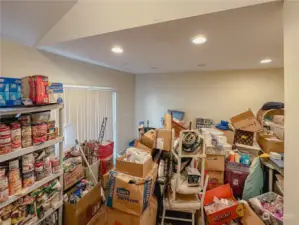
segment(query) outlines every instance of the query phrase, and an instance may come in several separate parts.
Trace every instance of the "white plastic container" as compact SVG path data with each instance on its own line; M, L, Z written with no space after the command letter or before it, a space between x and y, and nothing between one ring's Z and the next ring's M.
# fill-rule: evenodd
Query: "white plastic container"
M224 134L223 132L214 128L201 128L201 131L203 135L208 134L216 136L223 136Z
M284 126L269 122L271 123L269 123L271 131L273 131L274 135L278 137L280 140L284 140Z
M284 115L273 115L273 121L275 124L284 125Z

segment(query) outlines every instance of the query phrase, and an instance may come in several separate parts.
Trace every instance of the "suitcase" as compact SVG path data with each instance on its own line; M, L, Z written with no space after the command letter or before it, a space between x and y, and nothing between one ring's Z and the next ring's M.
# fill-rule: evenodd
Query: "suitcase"
M228 161L226 165L225 176L225 183L229 183L233 191L234 196L237 198L242 198L244 186L248 175L249 175L249 167L238 163L229 162Z

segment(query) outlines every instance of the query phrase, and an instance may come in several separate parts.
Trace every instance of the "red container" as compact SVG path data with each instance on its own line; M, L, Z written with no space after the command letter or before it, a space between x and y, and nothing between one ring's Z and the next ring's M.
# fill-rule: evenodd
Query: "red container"
M108 172L112 169L113 169L113 156L111 156L104 159L101 159L100 163L101 169L101 174L102 176Z
M114 142L110 141L112 142L108 142L99 146L99 149L97 153L98 159L100 159L101 173L101 175L103 175L113 168L113 156L114 146Z
M105 159L109 157L113 156L114 146L114 142L110 141L105 144L101 144L98 153L97 151L98 159Z
M11 135L4 135L6 136L2 135L4 136L0 136L0 145L4 145L11 144Z
M11 134L10 127L4 124L0 124L0 136L6 136Z
M225 178L225 183L229 183L233 191L235 197L240 198L242 198L243 191L245 182L249 173L249 167L241 164L240 163L228 162L226 163Z
M233 196L233 194L231 188L229 184L224 185L211 190L207 191L205 196L204 203L204 208L210 225L219 225L226 224L231 221L240 217L244 217L244 209L242 203L236 201L236 200ZM224 199L228 199L234 202L234 204L229 207L208 214L208 212L205 207L213 203L216 196L219 199L223 198Z
M35 75L36 76L24 77L22 79L22 90L23 100L29 101L29 103L25 103L31 105L32 103L35 104L48 104L49 102L47 90L48 88L48 78L47 76Z

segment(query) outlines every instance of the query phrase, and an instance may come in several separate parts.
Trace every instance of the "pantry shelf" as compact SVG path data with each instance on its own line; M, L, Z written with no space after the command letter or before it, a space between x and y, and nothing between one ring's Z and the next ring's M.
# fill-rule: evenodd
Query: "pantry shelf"
M64 137L58 137L58 138L51 140L45 142L39 145L32 146L25 148L23 148L14 152L13 152L6 154L0 156L0 163L6 161L22 156L36 151L62 142L64 141Z
M52 208L46 211L44 215L41 219L36 218L25 224L26 225L37 225L41 223L42 222L53 213L63 205L63 204L62 200L61 202L59 202L55 208Z
M46 211L44 217L38 220L35 224L37 224L37 225L41 223L42 222L53 213L63 205L63 201L61 201L57 206L56 208L52 208Z
M24 192L22 192L17 195L10 196L8 200L2 203L0 203L0 209L10 204L26 195L37 189L51 181L61 176L62 176L63 173L61 172L53 174L52 175L47 177L40 181L36 182L31 186L28 188L24 190L21 190Z
M50 105L38 106L32 106L24 107L6 108L1 108L0 111L0 116L10 115L26 113L40 112L45 111L59 109L61 109L65 106L62 104L48 104Z

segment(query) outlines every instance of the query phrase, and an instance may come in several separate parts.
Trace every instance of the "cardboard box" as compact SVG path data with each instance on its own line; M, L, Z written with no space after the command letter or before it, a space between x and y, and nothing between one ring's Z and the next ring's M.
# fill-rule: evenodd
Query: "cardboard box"
M184 130L186 130L186 129L183 124L178 123L174 121L172 121L172 128L173 128L175 133L175 137L180 137L180 132Z
M206 216L208 220L210 225L221 225L226 223L237 218L245 216L244 215L244 209L242 204L237 201L236 200L233 195L231 188L229 184L228 184L221 186L212 190L207 191L205 197L204 202L204 206L206 206L212 204L214 196L218 198L219 199L223 198L228 199L235 201L236 204L232 206L213 213L212 213Z
M235 132L230 130L222 130L218 129L218 130L223 132L223 137L224 135L227 139L227 142L228 144L233 145L234 143L234 138Z
M244 215L241 219L243 225L265 225L264 223L258 216L251 208L248 204L243 204L244 211Z
M264 135L261 133L257 133L256 137L257 139L258 144L260 145L264 152L269 154L271 152L284 153L284 141L277 139L273 139L273 136L265 135Z
M101 180L103 189L108 189L109 179L110 171L108 172L107 173L103 175Z
M208 187L206 188L209 190L216 188L223 185L224 183L224 172L222 171L206 171L206 175L209 175Z
M140 140L141 144L145 145L146 146L151 149L155 148L156 142L156 131L154 130L150 130L144 134L141 138Z
M155 198L151 198L150 203L148 207L142 215L143 216L137 216L125 213L116 209L113 209L109 208L108 211L108 225L156 225L157 205L157 201Z
M156 132L157 132L156 147L158 149L167 151L171 151L172 139L172 131L167 129L157 129Z
M169 114L165 114L164 117L164 128L170 130L172 129L172 116Z
M116 171L126 174L136 177L140 177L141 178L145 177L150 173L153 168L153 163L152 158L149 158L144 164L140 164L132 162L127 162L122 160L126 157L124 156L123 156L116 159Z
M49 102L50 103L63 103L63 94L64 96L63 89L63 84L61 83L51 83L49 82L48 90Z
M98 209L98 211L92 218L88 223L87 225L108 225L108 217L107 208L104 204L99 211Z
M84 172L82 164L78 164L73 170L67 173L64 173L64 190L68 189L70 187L75 184L79 180L84 178Z
M207 155L206 160L205 159L206 163L205 169L209 171L225 171L225 156L223 155Z
M251 110L249 110L245 112L233 117L230 119L233 125L236 129L252 132L257 132L262 130L262 126L261 125Z
M107 201L106 202L108 207L116 209L134 215L140 216L144 212L147 207L149 203L150 198L152 195L154 190L155 184L157 177L157 166L156 163L154 167L148 176L144 178L140 178L131 176L115 171L110 171L110 176L109 180Z
M143 150L150 153L152 152L152 149L147 147L148 146L143 145L139 140L135 140L134 143L134 147L139 149L142 150Z
M15 106L22 105L22 101L21 86L21 79L14 78L10 78L0 77L0 106Z
M30 105L35 104L40 105L49 103L48 92L48 76L36 75L34 76L23 77L21 80L22 84L22 100L24 105Z
M100 208L101 206L101 186L99 182L98 184L89 191L85 196L81 198L77 204L71 204L68 202L64 202L64 219L63 224L66 225L78 225L87 224Z

